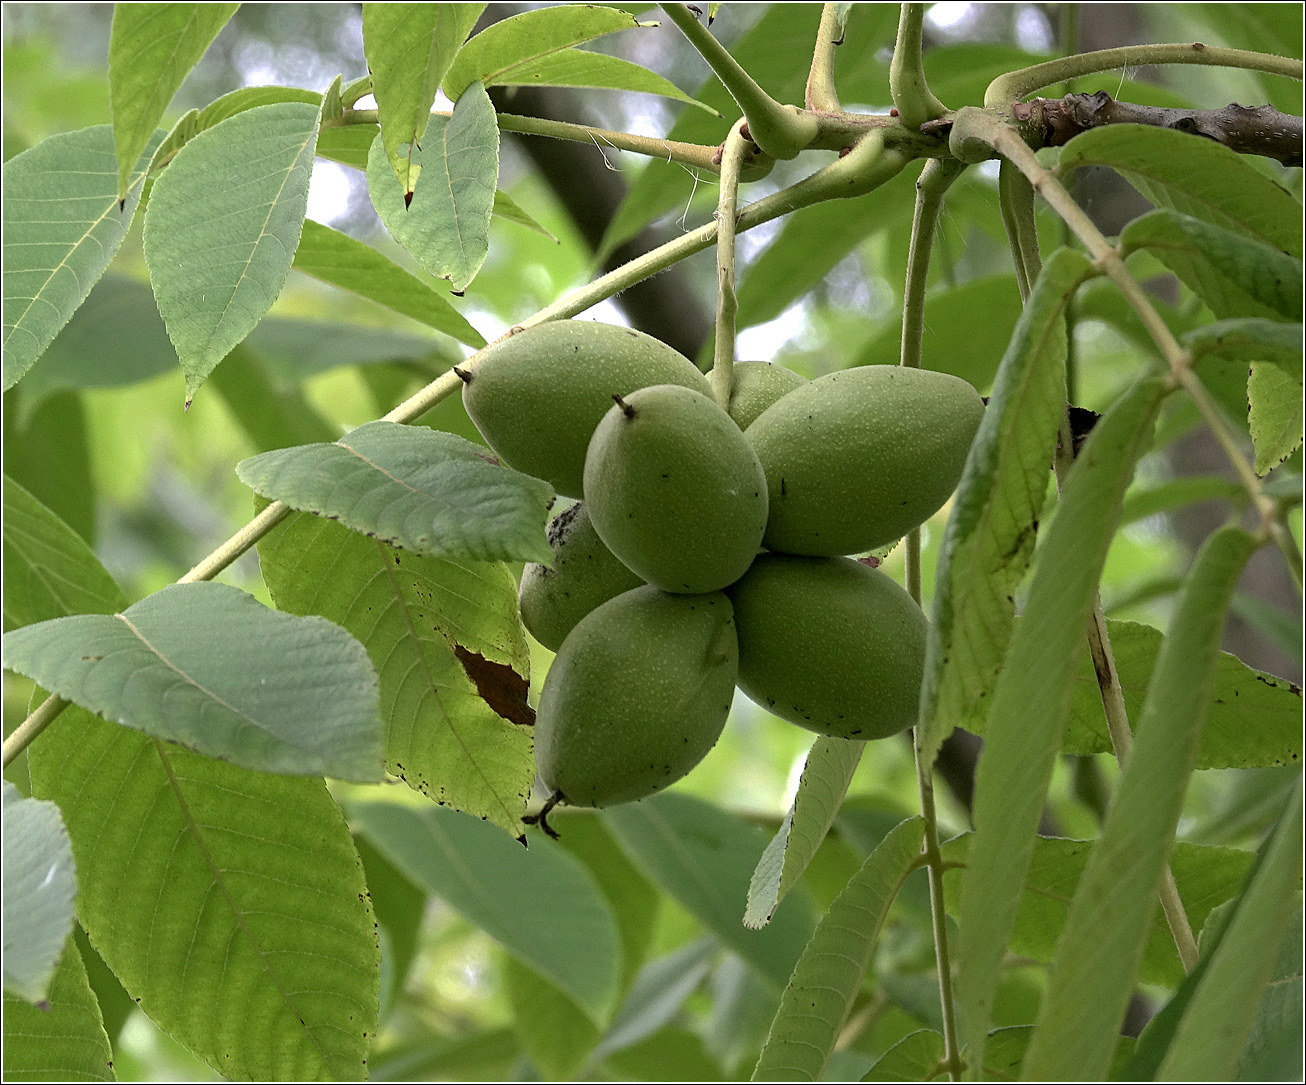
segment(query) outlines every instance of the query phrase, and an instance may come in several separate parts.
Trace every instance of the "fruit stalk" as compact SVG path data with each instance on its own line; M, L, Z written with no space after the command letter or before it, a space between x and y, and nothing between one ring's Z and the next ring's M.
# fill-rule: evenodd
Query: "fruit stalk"
M732 391L736 327L737 301L735 289L735 244L739 174L743 157L751 142L741 134L746 121L742 119L732 126L723 147L717 213L717 275L718 285L713 366L711 380L714 396L723 410L728 410Z

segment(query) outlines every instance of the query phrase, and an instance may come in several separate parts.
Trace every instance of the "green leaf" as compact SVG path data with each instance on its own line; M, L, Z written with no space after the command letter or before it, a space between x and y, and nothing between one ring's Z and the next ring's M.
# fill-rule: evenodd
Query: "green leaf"
M234 349L210 378L210 383L256 448L265 451L301 444L332 441L339 431L338 427L328 422L309 405L300 387L280 385L270 378L267 365L250 349L247 342Z
M5 476L3 482L3 618L5 631L70 614L115 612L127 605L122 593L83 539L17 482Z
M387 935L382 952L381 1021L386 1019L388 1010L402 994L407 976L418 952L428 895L399 871L364 837L355 837L354 844L363 865L369 895L378 923Z
M1148 926L1157 906L1157 889L1174 838L1214 684L1214 671L1227 610L1242 568L1259 543L1242 529L1226 527L1209 537L1193 563L1157 661L1141 716L1134 722L1134 743L1102 829L1071 903L1023 1072L1032 1079L1057 1080L1069 1075L1105 1079L1144 949Z
M601 1030L566 992L514 958L508 957L503 975L508 1001L512 1010L515 1029L524 1049L546 1080L563 1081L574 1079L601 1036Z
M496 190L493 208L493 215L526 227L558 243L556 237L517 204L514 200L501 190Z
M1295 657L1300 664L1303 652L1303 626L1300 614L1290 614L1261 598L1239 591L1234 597L1232 608L1233 612L1272 645L1289 657ZM1296 478L1300 485L1300 476Z
M535 774L530 710L526 703L530 659L517 608L516 582L509 570L500 563L457 562L400 553L319 517L293 513L276 531L259 542L260 568L278 608L296 614L319 614L345 627L365 645L379 674L387 769L414 789L435 800L487 819L517 837ZM481 683L496 699L491 704L482 696Z
M1225 320L1201 326L1183 337L1184 344L1195 359L1211 354L1238 361L1262 361L1274 363L1288 376L1294 378L1299 386L1302 382L1302 327L1300 323L1290 324L1263 318L1249 317Z
M1064 248L1050 257L1037 281L1001 363L992 397L968 456L942 542L927 644L917 741L924 764L931 764L943 740L958 725L977 730L999 677L1014 621L1014 595L1031 559L1065 401L1065 306L1090 270L1085 258Z
M1076 459L1036 564L1028 600L993 692L985 730L985 749L978 765L973 813L976 835L962 880L960 956L958 982L960 1017L975 1059L982 1059L994 991L1010 935L1071 696L1076 648L1084 631L1126 489L1139 456L1150 446L1153 424L1166 388L1159 378L1148 378L1135 383L1100 420Z
M1247 389L1251 435L1256 455L1255 468L1257 474L1264 475L1286 459L1301 445L1303 432L1302 386L1299 374L1295 379L1273 363L1252 362Z
M107 125L54 135L6 162L3 171L4 206L3 389L8 391L38 359L85 298L114 257L133 219L153 147L148 145L135 168L124 207L119 205L112 131Z
M368 802L351 804L350 815L379 850L414 882L436 895L524 963L568 993L597 1022L604 1017L614 997L620 966L620 948L615 919L597 884L584 865L542 835L532 834L529 847L478 818L433 805L417 809L392 803Z
M1035 843L1011 938L1010 951L1037 962L1053 962L1070 903L1089 859L1095 841L1040 837ZM1250 853L1234 848L1201 846L1179 841L1170 854L1170 864L1186 914L1197 929L1213 909L1238 895L1254 857ZM1165 917L1157 912L1146 927L1146 941L1138 981L1174 988L1183 983L1184 971ZM973 835L967 834L944 843L941 850L946 862L965 863ZM948 911L955 916L961 878L960 872L949 871L944 877Z
M1302 752L1302 696L1300 688L1287 680L1252 669L1231 653L1219 652L1214 662L1213 685L1206 707L1207 715L1197 752L1196 769L1245 768L1300 763ZM1139 721L1146 691L1155 671L1163 634L1152 626L1109 619L1107 627L1129 719ZM1062 747L1063 752L1081 755L1112 751L1097 680L1086 645L1077 650L1078 668L1068 724Z
M485 339L440 293L369 246L325 225L306 218L293 266L296 270L374 301L478 348L485 345Z
M132 167L149 141L177 90L240 5L236 3L124 3L115 5L108 50L108 81L118 165L118 199L123 200L129 191Z
M509 1080L523 1052L512 1028L501 1027L451 1037L429 1033L423 1039L394 1046L388 1045L369 1059L370 1081L412 1081L416 1080L483 1081Z
M619 57L597 52L573 48L564 48L506 70L494 83L501 85L566 86L613 89L653 94L687 103L719 117L714 109L690 97L668 80L645 67Z
M368 366L391 362L416 362L436 373L461 360L434 338L344 323L266 317L254 330L244 344L267 364L270 376L278 383L296 385L325 371L344 366Z
M1302 910L1299 904L1282 943L1267 987L1262 996L1238 1065L1236 1080L1247 1081L1296 1080L1302 1077L1303 957Z
M1195 990L1157 1077L1166 1080L1206 1078L1230 1080L1254 1020L1258 1002L1274 970L1278 949L1298 908L1298 895L1302 874L1302 791L1300 783L1244 895Z
M1060 151L1059 172L1081 165L1106 165L1124 174L1152 203L1254 237L1298 259L1302 257L1301 206L1289 192L1225 146L1172 129L1130 124L1097 127L1075 137Z
M897 826L872 854L823 917L789 981L752 1080L818 1080L846 1020L869 965L882 925L901 885L920 858L925 823L914 817Z
M163 1029L228 1079L279 1080L360 1079L376 1021L379 957L372 913L360 865L345 823L322 780L258 773L195 754L95 718L76 706L64 710L28 751L34 794L57 801L65 819L79 873L78 915L93 945L146 1013Z
M942 1035L930 1029L921 1029L904 1037L891 1047L860 1080L865 1081L891 1081L906 1082L929 1081L943 1073L941 1066L944 1056L944 1041Z
M452 434L377 420L352 431L336 443L306 445L257 455L236 465L240 480L263 496L297 509L325 516L363 534L417 554L478 561L513 560L552 562L552 553L543 527L555 494L547 483L496 464L476 445Z
M365 172L370 150L379 133L379 126L375 124L351 124L342 126L324 128L320 131L316 152L317 157L329 159Z
M700 1082L730 1080L706 1050L703 1039L696 1033L681 1027L667 1027L637 1044L615 1053L609 1058L610 1074L618 1080L645 1081L677 1081Z
M444 93L456 102L467 87L478 80L486 87L523 82L515 77L518 69L527 69L549 55L610 33L643 26L634 16L612 7L588 5L560 5L513 16L488 26L463 46L442 80Z
M448 69L484 9L485 4L424 3L368 3L363 6L363 44L376 102L384 148L404 195L412 196L421 166L413 161L413 150L420 147L426 131L437 90Z
M20 390L4 396L3 452L4 470L71 527L81 538L94 544L96 531L96 488L92 479L85 410L81 396L73 392L65 392L49 397L26 420L20 419L22 394Z
M984 392L991 386L1002 358L1014 333L1022 308L1014 275L1008 273L982 277L930 294L925 301L922 365L926 368L959 376ZM898 364L900 356L901 318L888 320L858 353L856 365ZM984 313L984 320L979 322L974 319L975 313Z
M449 119L433 116L425 145L412 156L417 165L432 168L424 189L407 200L399 184L391 179L392 171L379 138L372 146L367 165L368 188L375 208L392 237L431 274L450 281L455 292L462 292L477 274L488 253L488 232L499 168L499 136L495 111L482 85L470 86L458 100Z
M740 955L761 979L776 991L783 988L814 926L811 906L798 897L762 931L748 931L741 922L751 875L765 846L764 834L710 803L679 793L665 792L643 801L605 809L601 817L636 864L711 931L722 944Z
M382 779L375 674L360 644L338 627L319 619L296 618L272 611L237 589L220 583L173 584L114 615L86 614L53 619L10 632L4 639L5 667L27 675L51 691L125 725L245 767L265 771L369 781Z
M178 153L154 185L145 218L144 250L157 303L186 376L187 403L220 360L249 334L280 293L301 235L320 111L305 103L283 103L257 107L240 113L195 136Z
M829 831L865 748L865 742L819 736L808 753L795 798L779 830L762 855L750 881L744 924L751 929L759 929L769 922L780 902L802 875Z
M1127 255L1141 250L1152 253L1198 296L1218 318L1255 317L1301 321L1302 313L1302 261L1242 233L1166 209L1142 216L1129 224L1121 235L1122 251ZM1300 333L1299 329L1297 366L1300 370ZM1203 329L1200 334L1213 334Z
M1178 509L1188 505L1220 498L1236 503L1241 500L1244 492L1240 484L1230 479L1211 475L1197 475L1177 478L1148 488L1133 490L1127 494L1122 507L1121 520L1122 525Z
M43 1009L5 991L3 999L3 1077L5 1081L115 1081L109 1037L105 1033L95 995L88 983L86 971L76 945L69 939L54 975Z
M5 992L13 991L30 1003L40 1003L46 995L74 925L74 899L77 883L72 851L57 805L25 797L7 779L3 783L3 922L4 936L3 975Z

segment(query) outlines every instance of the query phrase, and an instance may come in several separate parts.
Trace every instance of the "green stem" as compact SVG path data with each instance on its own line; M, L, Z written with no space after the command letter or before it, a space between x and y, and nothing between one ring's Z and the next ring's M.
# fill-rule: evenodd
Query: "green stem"
M1009 160L1003 159L999 170L999 202L1000 212L1011 251L1022 305L1026 302L1041 271L1041 255L1038 243L1034 188Z
M809 110L840 112L841 108L836 89L833 70L835 49L842 41L843 23L838 14L840 5L833 3L824 3L805 92L806 105Z
M739 174L742 161L751 141L741 135L744 122L742 117L730 130L723 148L717 214L717 274L718 284L713 366L711 379L714 395L722 410L728 410L732 393L736 327L737 301L735 289L735 244Z
M55 694L51 694L3 741L3 767L7 768L24 749L59 715L69 702Z
M1121 47L1058 58L999 76L986 88L985 106L1004 108L1048 86L1081 76L1122 68L1159 64L1197 64L1255 70L1299 79L1303 78L1303 61L1250 51L1208 46L1201 43L1164 43Z
M940 117L948 110L930 91L924 73L922 59L922 41L923 19L927 5L920 3L902 3L901 7L896 39L889 75L890 94L902 124L911 130L918 130L922 124Z
M811 144L818 131L818 124L813 116L790 105L782 105L770 97L684 5L667 3L662 9L705 60L735 99L748 123L750 138L764 151L777 159L790 159Z

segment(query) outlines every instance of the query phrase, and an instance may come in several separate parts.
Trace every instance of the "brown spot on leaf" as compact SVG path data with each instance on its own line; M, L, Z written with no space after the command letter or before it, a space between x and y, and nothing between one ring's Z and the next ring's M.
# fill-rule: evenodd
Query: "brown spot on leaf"
M498 715L515 725L534 726L535 712L527 702L528 682L510 666L492 661L456 642L452 648L464 670L476 686L480 696Z

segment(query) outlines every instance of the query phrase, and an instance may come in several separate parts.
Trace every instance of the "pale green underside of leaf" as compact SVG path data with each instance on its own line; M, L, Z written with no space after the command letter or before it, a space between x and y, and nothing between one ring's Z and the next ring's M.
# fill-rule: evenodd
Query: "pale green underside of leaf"
M522 832L520 820L535 776L531 728L509 722L488 706L454 653L455 644L514 670L524 685L529 675L529 655L517 608L516 584L509 570L499 563L459 562L402 554L317 516L296 513L259 544L260 566L277 607L296 614L319 614L347 628L367 649L379 674L387 769L414 789L439 802L489 820L515 837Z
M1014 594L1031 560L1065 399L1065 305L1089 270L1083 256L1061 249L1049 259L1037 281L1000 365L993 393L967 459L942 542L927 647L917 740L924 764L931 764L943 740L958 725L978 730L999 675L1014 621Z
M1138 218L1127 226L1120 237L1125 253L1144 250L1153 254L1200 298L1218 318L1255 317L1301 321L1302 313L1302 262L1273 247L1237 231L1164 209Z
M534 835L529 847L475 817L434 806L418 809L391 803L367 802L350 805L350 814L377 848L415 883L437 896L523 961L570 994L596 1022L605 1018L616 990L621 954L615 916L586 867L554 842Z
M1230 1079L1253 1021L1260 995L1273 972L1277 950L1295 914L1300 915L1299 895L1302 873L1302 788L1300 780L1257 871L1197 987L1158 1074L1160 1080Z
M1277 366L1300 386L1302 382L1303 329L1301 323L1286 323L1264 318L1246 317L1220 321L1197 328L1183 337L1184 346L1198 358L1210 354L1234 360L1270 362Z
M480 4L428 3L368 3L363 6L363 42L385 150L403 192L412 194L420 168L401 147L422 144L437 90L447 70L486 5Z
M239 3L123 3L115 6L109 44L108 63L109 90L118 163L118 194L120 198L127 194L132 164L136 162L182 82L238 8Z
M84 539L14 480L5 475L3 494L4 541L3 546L3 618L5 631L69 614L86 613L111 613L127 605L118 587L99 563Z
M1012 952L1038 962L1053 962L1068 908L1095 841L1040 837L1035 843L1019 905L1009 948ZM1189 920L1196 930L1214 908L1238 895L1254 857L1251 853L1234 848L1201 846L1179 841L1170 854L1170 864ZM1167 923L1159 911L1151 917L1138 976L1139 981L1175 988L1184 980L1184 972ZM965 862L974 834L967 834L944 843L941 850L946 862ZM962 873L955 869L944 876L948 913L956 916Z
M1183 476L1154 486L1136 488L1127 494L1122 508L1121 521L1123 525L1199 502L1220 498L1235 502L1241 499L1244 493L1240 484L1233 480L1213 475Z
M335 520L354 531L415 554L475 561L519 560L551 563L553 555L543 528L555 493L547 483L489 461L482 447L455 435L377 420L351 431L335 443L306 445L260 454L237 465L238 477L264 497Z
M767 843L762 833L712 804L674 792L666 792L638 802L609 808L601 812L604 822L636 865L702 923L722 944L741 956L758 978L776 992L782 990L815 924L810 903L796 893L765 929L748 931L742 922L751 875Z
M421 322L474 347L485 346L485 338L435 289L362 242L307 218L293 264L296 270L384 305L396 312Z
M81 955L71 937L67 942L46 998L47 1008L39 1008L5 992L3 1002L3 1077L5 1081L115 1081L110 1043L104 1029L99 1005L89 984Z
M509 196L501 190L496 190L493 208L493 215L523 226L558 243L558 238L521 207Z
M641 26L634 16L614 8L585 5L560 5L513 16L493 24L469 40L458 53L443 79L443 91L455 103L471 83L479 81L486 87L512 81L511 72L559 51L617 31Z
M249 595L227 585L204 582L169 585L116 615L84 614L54 619L8 633L4 640L5 664L71 701L125 725L253 770L368 781L382 779L376 678L364 648L337 625L318 619L299 618L269 610Z
M568 993L510 955L505 962L503 981L515 1028L524 1049L545 1079L552 1081L573 1081L602 1034L600 1028Z
M1144 949L1149 921L1157 911L1157 890L1174 837L1209 702L1225 616L1241 570L1258 543L1242 529L1227 527L1210 536L1199 552L1182 591L1150 683L1125 770L1070 907L1023 1072L1032 1079L1059 1080L1067 1076L1106 1077Z
M1248 382L1249 420L1251 435L1256 455L1255 470L1260 475L1266 474L1293 453L1302 442L1303 426L1302 385L1299 377L1295 380L1274 364L1259 361L1252 363Z
M77 882L71 847L57 805L25 797L7 779L3 783L3 929L4 933L3 978L5 992L14 991L32 1004L44 998L72 930Z
M373 144L367 162L368 187L373 204L391 236L429 272L450 282L454 291L462 291L472 281L488 254L488 232L498 177L499 137L496 114L482 86L471 86L459 99L449 119L433 114L423 147L413 152L413 160L426 170L425 180L413 193L407 205L379 137Z
M101 720L74 706L65 710L28 751L34 792L60 804L79 870L78 916L93 945L144 1011L171 1035L227 1078L262 1080L359 1079L375 1027L380 956L361 868L343 817L320 780L268 775L200 756Z
M1302 697L1300 689L1287 680L1249 668L1232 654L1220 652L1214 660L1213 684L1196 760L1197 769L1266 767L1299 763L1302 755ZM1139 720L1145 694L1163 641L1160 629L1132 622L1108 620L1107 628L1129 718L1135 725ZM1085 644L1077 652L1079 664L1062 751L1082 755L1111 752L1098 682Z
M665 78L640 65L616 56L573 48L567 48L508 69L493 81L500 85L565 86L612 89L653 94L690 104L719 117L714 109L690 97Z
M822 736L817 739L808 753L795 798L778 832L768 845L754 871L750 884L744 922L746 927L757 929L769 922L780 902L801 876L820 846L833 822L865 747L866 743Z
M894 828L861 867L823 917L790 978L752 1080L818 1080L833 1049L869 965L880 930L900 886L920 856L925 823L915 817Z
M1139 125L1111 125L1089 130L1071 140L1062 150L1059 161L1061 170L1080 165L1105 165L1122 172L1154 204L1253 236L1298 259L1302 258L1301 207L1288 191L1242 160L1241 156L1220 144L1171 129Z
M1073 683L1075 651L1083 633L1124 495L1138 457L1150 444L1154 418L1166 388L1159 379L1145 379L1121 396L1097 425L1075 461L1034 571L1028 601L993 693L986 725L986 748L978 766L974 804L975 838L963 877L958 985L960 1020L976 1058L982 1058L993 995L1011 931L1057 749L1061 741Z
M33 365L77 309L118 250L135 213L155 137L137 162L124 208L119 208L112 130L106 125L52 136L4 163L3 240L5 271L3 305L3 388L7 391Z
M306 102L263 105L240 113L195 136L178 153L154 185L145 218L144 250L156 299L185 374L188 401L221 359L247 336L280 294L301 235L320 111Z

